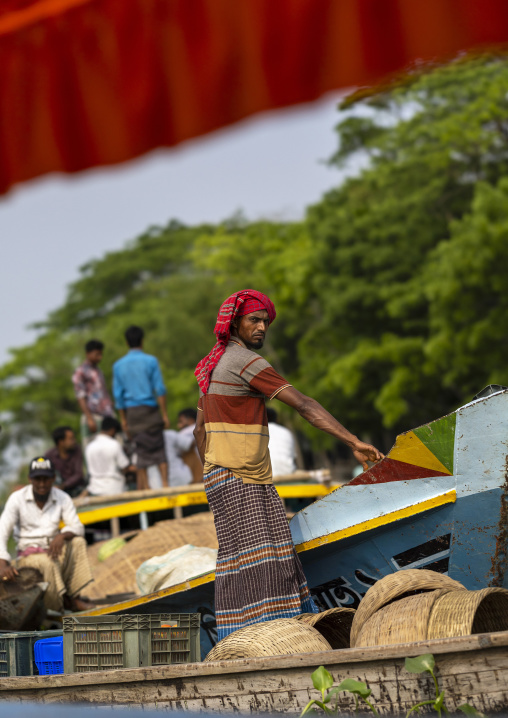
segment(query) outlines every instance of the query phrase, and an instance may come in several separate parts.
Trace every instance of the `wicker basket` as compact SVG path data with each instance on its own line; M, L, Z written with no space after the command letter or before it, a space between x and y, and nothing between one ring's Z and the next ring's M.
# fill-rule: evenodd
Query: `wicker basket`
M356 647L384 645L422 641L427 639L429 621L432 609L437 600L445 594L449 594L448 588L410 596L395 601L383 607L374 613L362 626L356 640ZM465 591L457 591L453 593L468 593Z
M375 613L384 606L408 594L447 588L449 591L466 590L460 583L443 574L423 569L406 569L386 576L378 581L368 590L355 614L351 630L351 646L356 647L357 638L364 623Z
M122 548L103 562L98 561L95 546L88 548L94 581L86 587L84 594L92 601L112 594L133 593L140 593L136 583L136 569L145 561L161 553L163 547L165 552L189 543L198 546L217 548L218 544L211 512L204 512L180 519L160 522L139 533Z
M508 590L501 588L486 588L478 591L453 591L442 596L435 602L430 616L428 630L428 638L441 638L461 636L481 633L508 630Z
M301 614L294 619L314 627L329 643L333 649L341 649L350 647L350 637L351 627L355 612L352 608L340 607L327 610L318 614L309 613Z
M265 622L256 623L238 630L232 633L218 643L208 654L204 661L218 661L265 656L284 655L325 651L331 650L330 644L316 629L300 621L284 618Z

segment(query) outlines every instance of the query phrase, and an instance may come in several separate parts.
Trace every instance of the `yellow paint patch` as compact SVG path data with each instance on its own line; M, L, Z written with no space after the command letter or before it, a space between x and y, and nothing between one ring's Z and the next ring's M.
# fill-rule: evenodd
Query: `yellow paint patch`
M443 475L451 475L451 473L427 447L423 443L416 435L413 431L398 436L395 445L388 455L388 458L403 462L438 472Z
M454 503L456 500L456 490L451 490L436 497L393 512L388 513L327 535L296 545L296 551L301 552L306 551L317 547L323 545L335 542L397 521L449 503Z
M275 487L280 497L284 499L289 498L318 498L327 495L339 487L335 485L327 487L327 486L316 484L308 484L306 485L276 485Z

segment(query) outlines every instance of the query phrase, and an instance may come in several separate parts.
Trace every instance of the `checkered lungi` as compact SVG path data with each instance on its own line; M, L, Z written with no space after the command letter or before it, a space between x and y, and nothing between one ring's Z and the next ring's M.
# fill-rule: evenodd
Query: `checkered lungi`
M289 618L305 612L318 612L311 598L301 564L294 547L283 505L273 484L263 485L245 484L227 469L219 467L204 476L205 489L214 520L219 545L215 577L215 608L218 636L219 640L236 630L253 623L280 618Z

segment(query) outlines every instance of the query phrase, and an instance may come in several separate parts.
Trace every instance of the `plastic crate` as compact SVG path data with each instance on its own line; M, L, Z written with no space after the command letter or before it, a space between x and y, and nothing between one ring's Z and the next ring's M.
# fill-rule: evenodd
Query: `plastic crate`
M67 616L63 618L64 673L100 671L125 668L195 662L200 660L200 613L190 614L152 614L89 616Z
M5 633L0 634L0 678L4 677L37 675L39 674L34 657L34 645L36 641L48 637L54 638L62 635L62 630L52 630L50 631L27 632Z
M40 675L60 674L64 672L63 663L63 636L41 639L36 641L34 645L34 652L35 662Z
M0 636L0 677L5 677L9 676L9 672L8 667L9 666L7 648L7 639L5 634Z

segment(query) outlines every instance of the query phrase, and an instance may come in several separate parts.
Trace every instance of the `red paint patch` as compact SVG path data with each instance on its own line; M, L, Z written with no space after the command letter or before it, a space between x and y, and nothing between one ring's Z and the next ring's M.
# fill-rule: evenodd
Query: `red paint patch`
M437 477L443 476L443 473L422 467L388 458L385 458L378 464L361 474L351 481L348 485L356 485L386 483L390 482L411 480L415 479Z

